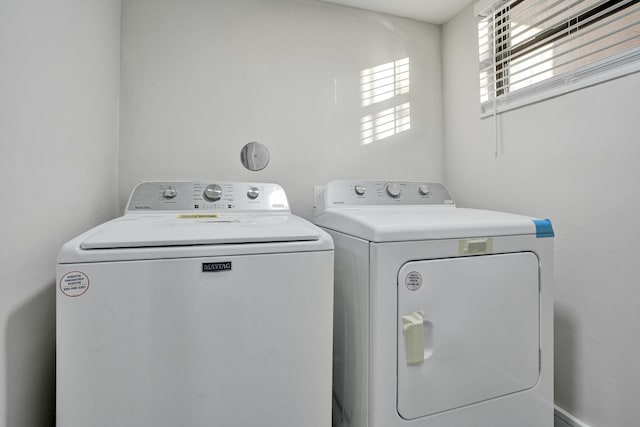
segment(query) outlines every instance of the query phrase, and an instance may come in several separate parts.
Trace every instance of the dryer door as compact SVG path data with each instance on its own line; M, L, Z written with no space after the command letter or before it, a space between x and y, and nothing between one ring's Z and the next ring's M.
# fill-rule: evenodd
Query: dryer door
M538 258L533 252L517 253L407 262L399 272L398 280L397 357L397 409L400 416L409 420L453 409L531 388L539 379L539 281Z

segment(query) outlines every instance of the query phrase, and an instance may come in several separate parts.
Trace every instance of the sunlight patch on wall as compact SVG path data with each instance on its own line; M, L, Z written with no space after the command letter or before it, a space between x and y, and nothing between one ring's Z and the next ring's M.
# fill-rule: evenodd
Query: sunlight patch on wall
M360 77L362 106L367 106L384 101L398 95L409 93L410 87L410 60L408 57L399 60L393 61L370 68L362 70Z
M373 115L364 116L361 120L361 136L362 146L370 143L381 140L405 131L411 129L410 116L410 103L404 103L404 104L382 111Z
M406 102L410 89L410 58L408 57L362 70L360 74L360 90L362 107L368 110L383 108L391 103L392 107L366 115L361 118L361 144L364 145L387 138L410 129L410 103ZM371 107L380 103L384 103L376 107Z

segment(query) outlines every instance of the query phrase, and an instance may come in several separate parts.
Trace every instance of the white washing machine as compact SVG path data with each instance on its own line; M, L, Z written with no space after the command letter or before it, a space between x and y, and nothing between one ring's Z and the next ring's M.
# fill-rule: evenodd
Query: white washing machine
M335 283L333 409L334 427L553 427L553 316L552 271L553 229L550 221L500 212L457 208L449 192L442 184L411 182L337 181L316 189L314 222L327 230L335 242Z
M94 228L62 246L57 265L57 426L62 427L176 427L331 426L331 363L333 295L333 243L328 234L307 221L291 214L284 190L276 184L224 182L145 182L134 188L124 216Z

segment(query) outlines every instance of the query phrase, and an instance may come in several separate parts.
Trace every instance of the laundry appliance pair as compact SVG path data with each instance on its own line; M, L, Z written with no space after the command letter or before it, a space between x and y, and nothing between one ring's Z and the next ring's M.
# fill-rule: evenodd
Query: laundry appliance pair
M314 225L292 214L284 191L275 184L227 182L146 182L134 188L124 216L92 229L66 244L59 254L57 276L57 423L59 427L126 426L326 426L344 427L489 427L514 426L551 427L553 414L551 257L553 232L548 221L501 213L456 208L447 190L437 183L338 181L317 189Z

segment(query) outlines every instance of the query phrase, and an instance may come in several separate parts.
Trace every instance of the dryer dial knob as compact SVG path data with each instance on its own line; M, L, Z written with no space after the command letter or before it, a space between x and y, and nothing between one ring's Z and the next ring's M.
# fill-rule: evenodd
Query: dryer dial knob
M256 199L259 195L260 193L259 188L255 187L250 187L247 192L247 197L252 200Z
M177 190L173 187L169 187L165 189L163 193L163 198L166 199L172 199L176 197L178 193L177 194Z
M203 194L204 199L208 201L213 202L220 200L220 199L222 195L222 189L219 185L215 184L211 184L206 187Z
M420 185L418 188L419 195L426 196L430 194L430 188L426 185Z
M401 191L400 185L396 183L388 183L386 186L386 191L389 196L393 198L397 198L400 197Z
M366 187L362 185L356 185L354 188L355 193L359 196L363 196L364 195L366 191Z

